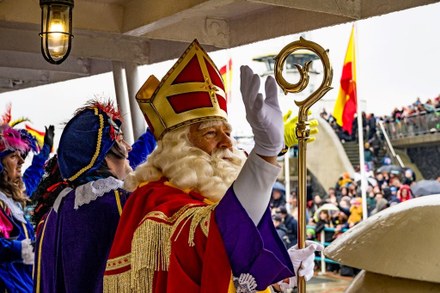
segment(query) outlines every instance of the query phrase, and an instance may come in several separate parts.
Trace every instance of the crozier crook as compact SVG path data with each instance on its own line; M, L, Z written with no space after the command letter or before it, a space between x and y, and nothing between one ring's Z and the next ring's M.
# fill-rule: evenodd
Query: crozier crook
M303 67L295 63L300 75L300 79L297 83L293 84L286 81L282 74L284 62L290 54L300 49L305 49L314 52L319 58L323 64L324 74L322 82L319 88L312 93L309 97L301 101L294 101L299 108L298 119L296 133L298 140L299 155L298 156L298 185L299 190L298 195L298 248L301 249L305 247L306 231L305 211L307 198L306 193L306 180L307 176L306 161L306 148L310 133L310 128L307 115L308 111L312 105L322 98L331 88L330 86L332 81L333 73L327 52L318 44L307 40L301 37L299 41L293 42L285 46L275 58L275 78L277 82L283 90L285 94L289 93L298 93L305 89L309 82L309 78L308 71L312 61L307 62ZM306 292L306 283L303 277L297 276L298 280L298 292L302 293Z

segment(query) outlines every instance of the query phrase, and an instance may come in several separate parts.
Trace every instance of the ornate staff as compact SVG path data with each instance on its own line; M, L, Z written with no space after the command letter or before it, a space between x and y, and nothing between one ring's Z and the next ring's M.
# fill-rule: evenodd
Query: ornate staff
M310 128L307 119L309 108L326 94L331 88L330 86L332 81L333 73L327 52L321 46L316 43L312 42L300 37L300 40L291 43L285 46L275 58L275 78L277 82L283 90L286 95L289 92L294 93L298 93L305 89L309 82L309 78L308 71L312 61L307 62L303 67L295 63L300 75L300 79L297 83L293 84L288 83L284 78L282 74L284 62L289 55L300 49L305 49L314 52L320 59L323 65L324 71L324 76L320 87L315 91L306 99L302 101L294 101L299 108L298 119L296 133L298 140L299 153L298 158L298 180L299 184L298 201L298 248L301 249L305 247L306 231L306 203L307 199L306 190L306 148L310 133ZM298 292L302 293L306 292L306 283L304 278L298 276Z

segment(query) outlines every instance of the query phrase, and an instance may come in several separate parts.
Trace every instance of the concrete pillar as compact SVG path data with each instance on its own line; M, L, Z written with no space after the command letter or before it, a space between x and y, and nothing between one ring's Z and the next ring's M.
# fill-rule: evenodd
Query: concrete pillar
M124 69L121 62L114 61L112 62L113 70L113 75L116 97L118 107L123 119L122 129L124 134L124 138L128 144L132 145L134 141L133 134L133 129L131 117L130 108L128 101L127 91L125 81Z
M138 66L134 63L129 63L124 63L125 67L126 77L126 81L128 89L128 98L131 115L131 123L132 121L134 139L136 139L145 132L146 128L146 123L142 113L136 101L135 96L141 85L139 81L138 72Z

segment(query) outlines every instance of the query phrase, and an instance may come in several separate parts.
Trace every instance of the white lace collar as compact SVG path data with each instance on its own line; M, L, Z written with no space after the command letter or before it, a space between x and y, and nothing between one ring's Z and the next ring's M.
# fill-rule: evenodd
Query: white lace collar
M10 209L13 216L20 221L24 223L26 223L26 221L24 217L24 212L20 203L16 202L11 198L6 196L3 192L0 191L0 200L2 200L8 207Z
M120 180L113 177L106 177L108 178L100 179L93 181L89 182L83 185L77 187L75 191L75 196L74 209L78 209L81 206L95 200L99 197L112 190L115 190L123 187L123 181Z

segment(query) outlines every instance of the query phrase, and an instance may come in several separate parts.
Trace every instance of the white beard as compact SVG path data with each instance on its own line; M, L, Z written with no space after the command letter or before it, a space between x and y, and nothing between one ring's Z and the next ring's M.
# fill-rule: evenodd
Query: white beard
M158 143L158 147L148 158L147 162L137 167L136 170L128 175L125 181L125 188L130 191L134 190L140 183L156 181L162 177L166 177L172 185L183 190L189 189L199 193L210 201L217 202L222 198L228 189L237 177L246 159L245 153L234 147L232 151L225 149L218 149L211 155L196 147L192 146L187 137L189 127L185 127L166 134Z

